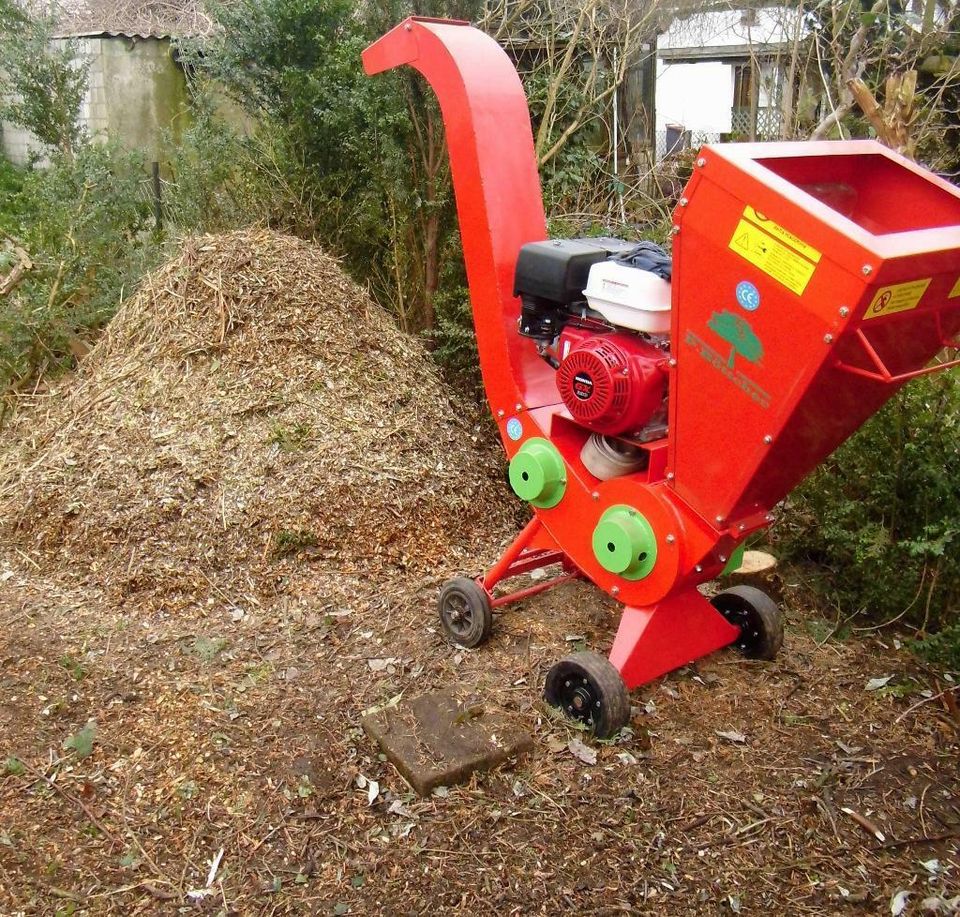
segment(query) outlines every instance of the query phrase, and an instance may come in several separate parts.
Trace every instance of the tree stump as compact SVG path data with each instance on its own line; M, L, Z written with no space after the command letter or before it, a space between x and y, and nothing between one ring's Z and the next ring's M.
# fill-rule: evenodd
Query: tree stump
M742 584L752 586L761 590L769 595L777 602L782 601L782 580L777 570L777 559L772 555L763 551L749 550L744 553L743 560L740 566L723 578L725 587Z

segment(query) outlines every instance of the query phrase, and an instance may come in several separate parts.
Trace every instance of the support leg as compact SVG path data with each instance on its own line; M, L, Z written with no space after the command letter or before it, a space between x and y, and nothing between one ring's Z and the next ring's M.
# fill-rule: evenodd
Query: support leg
M580 576L579 571L573 566L535 516L508 547L495 565L477 582L490 598L490 606L494 608L522 600ZM494 598L493 590L498 583L516 576L557 563L564 563L563 575Z
M739 629L730 624L696 589L689 589L671 596L651 608L625 607L609 659L620 673L628 689L632 689L672 670L732 643L740 637Z

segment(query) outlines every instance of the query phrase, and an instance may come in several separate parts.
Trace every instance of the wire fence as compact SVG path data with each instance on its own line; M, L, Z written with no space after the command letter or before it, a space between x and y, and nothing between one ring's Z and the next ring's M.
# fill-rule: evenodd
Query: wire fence
M704 144L721 142L724 135L717 132L711 132L688 130L681 127L670 127L656 132L656 160L659 161L667 157L692 149L697 149Z

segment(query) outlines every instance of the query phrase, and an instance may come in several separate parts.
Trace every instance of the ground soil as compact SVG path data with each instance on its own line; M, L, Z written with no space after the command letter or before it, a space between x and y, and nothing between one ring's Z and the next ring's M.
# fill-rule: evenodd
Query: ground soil
M4 913L176 913L529 914L890 913L890 898L906 890L908 914L960 895L958 724L937 694L947 687L893 646L889 635L823 640L829 630L787 584L787 648L774 663L748 662L726 650L633 693L632 728L616 743L596 744L597 764L584 764L567 746L582 734L544 708L539 696L546 668L573 646L607 647L616 622L616 609L587 583L570 583L503 612L491 643L476 651L457 650L441 641L431 606L435 583L367 583L346 603L317 594L249 608L221 601L191 616L113 604L92 585L38 574L14 552L0 562L0 724L3 752L21 761L0 780L0 910ZM363 709L444 685L468 690L490 711L506 712L535 736L535 750L523 760L423 800L416 797L358 728ZM92 752L84 758L63 745L95 720ZM883 688L867 690L869 679L890 676ZM210 863L223 851L209 887Z

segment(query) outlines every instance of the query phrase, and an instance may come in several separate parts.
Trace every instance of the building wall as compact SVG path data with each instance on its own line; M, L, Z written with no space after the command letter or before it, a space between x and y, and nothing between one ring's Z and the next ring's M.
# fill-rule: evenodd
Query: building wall
M796 10L785 6L748 10L735 8L697 13L674 21L658 40L658 51L689 51L706 57L702 62L671 63L658 58L656 93L657 130L661 133L668 124L679 124L696 134L718 134L733 131L732 112L734 101L734 67L721 59L729 49L745 49L748 56L763 56L772 47L789 47L806 34L806 26ZM766 59L758 69L759 108L776 104L777 81L784 62Z
M110 137L127 149L142 151L147 161L168 159L172 148L179 140L190 119L189 101L185 76L181 68L173 61L169 39L133 39L119 36L80 39L77 43L78 57L88 63L88 87L80 112L81 121L91 136L103 139ZM41 151L34 138L22 129L7 123L2 123L2 149L13 162L24 164L32 153Z
M658 60L656 91L657 130L662 132L668 124L682 125L687 130L708 133L725 133L731 130L733 91L733 67L728 64L713 62L682 64L668 64Z

